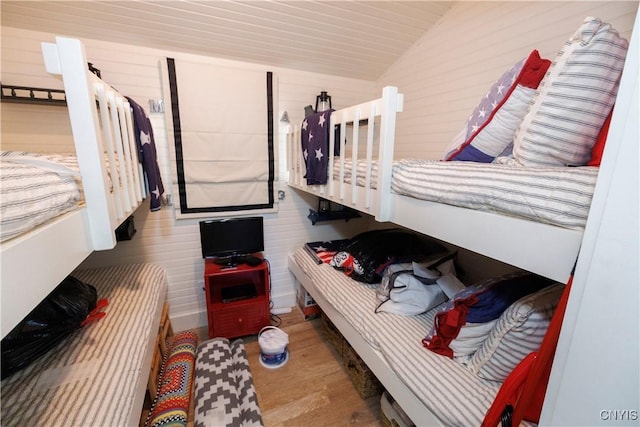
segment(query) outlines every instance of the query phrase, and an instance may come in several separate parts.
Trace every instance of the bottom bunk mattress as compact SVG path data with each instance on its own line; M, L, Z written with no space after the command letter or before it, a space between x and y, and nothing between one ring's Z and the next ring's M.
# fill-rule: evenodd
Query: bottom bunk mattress
M355 281L327 264L318 264L305 248L301 248L292 255L292 259L313 282L317 290L351 325L367 342L372 349L382 354L388 366L443 425L458 426L479 426L500 388L501 382L485 380L476 375L464 364L432 352L422 346L422 340L428 334L439 306L423 314L414 316L404 316L383 312L374 313L379 301L376 295L377 284L367 284ZM420 420L412 420L418 424Z
M149 374L149 369L153 348L158 331L160 316L166 293L166 273L162 267L151 264L136 264L75 271L71 275L97 288L98 298L108 298L105 317L80 328L26 368L3 380L1 385L2 425L75 426L120 426L138 424Z

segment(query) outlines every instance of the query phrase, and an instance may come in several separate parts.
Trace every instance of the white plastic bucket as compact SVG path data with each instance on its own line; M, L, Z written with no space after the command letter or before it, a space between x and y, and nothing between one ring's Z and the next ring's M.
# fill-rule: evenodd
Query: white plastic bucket
M261 350L260 361L263 366L269 368L277 368L284 365L288 360L288 334L276 327L272 326L266 326L261 329L258 335L258 342Z

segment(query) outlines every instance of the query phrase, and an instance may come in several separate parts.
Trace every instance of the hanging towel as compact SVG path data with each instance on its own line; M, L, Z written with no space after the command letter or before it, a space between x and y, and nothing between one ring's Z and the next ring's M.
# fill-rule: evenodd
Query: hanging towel
M322 184L326 184L327 180L329 141L330 114L334 110L328 110L317 113L308 116L303 120L302 125L301 137L302 151L306 168L306 173L304 176L307 180L307 185Z
M139 158L145 174L150 195L150 211L158 211L161 207L161 197L164 193L164 189L157 161L157 155L152 126L150 121L142 107L129 97L126 97L130 104L133 110L135 132Z

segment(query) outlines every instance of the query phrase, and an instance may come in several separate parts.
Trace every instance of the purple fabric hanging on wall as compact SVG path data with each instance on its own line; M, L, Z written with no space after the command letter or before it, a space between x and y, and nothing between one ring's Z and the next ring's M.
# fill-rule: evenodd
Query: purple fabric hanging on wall
M150 197L150 211L158 211L161 207L161 197L164 193L164 189L157 161L157 155L152 126L150 121L142 107L129 97L126 97L130 104L133 110L135 133L139 157L141 163L147 180Z
M316 113L308 116L303 120L301 134L301 141L306 171L305 177L308 185L319 184L326 184L328 175L327 170L328 166L328 162L330 115L333 110L327 110L322 112Z

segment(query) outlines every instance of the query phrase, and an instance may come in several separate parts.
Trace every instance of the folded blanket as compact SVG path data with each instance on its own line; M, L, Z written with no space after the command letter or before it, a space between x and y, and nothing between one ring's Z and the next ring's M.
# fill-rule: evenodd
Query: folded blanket
M335 254L345 246L350 240L348 239L339 239L341 240L310 242L305 244L304 249L313 257L317 264L329 263Z
M190 330L178 333L174 336L167 352L168 356L163 362L162 374L159 383L159 390L145 424L146 427L183 427L187 425L189 407L192 391L195 360L198 337L195 332Z

